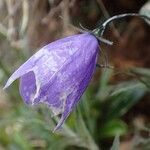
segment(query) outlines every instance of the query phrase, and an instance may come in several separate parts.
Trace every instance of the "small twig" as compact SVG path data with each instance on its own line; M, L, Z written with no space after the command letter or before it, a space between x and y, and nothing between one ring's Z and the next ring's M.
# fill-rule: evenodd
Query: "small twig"
M22 9L23 15L22 16L22 20L20 32L22 35L24 33L27 27L29 19L29 7L28 0L23 0L22 5Z
M79 22L79 26L84 30L88 32L92 32L92 31L86 28L80 23Z
M110 18L110 16L105 6L102 1L103 0L96 0L100 7L103 13L106 18Z
M14 5L11 9L12 9L11 12L11 14L15 14L19 8L20 4L21 6L22 0L19 1L19 2ZM0 22L3 24L7 21L9 20L10 15L9 11L10 13L10 10L8 10L8 0L6 1L8 13L7 16Z
M100 7L106 19L110 18L110 16L105 6L102 1L103 0L96 0ZM113 25L113 21L110 25L110 26L113 30L116 37L119 38L120 38L120 35L117 29L116 30L114 23Z
M61 11L62 0L57 6L53 6L50 10L48 14L42 19L42 23L47 24L52 17L57 13L60 11Z
M16 31L15 26L15 19L14 21L15 13L14 9L15 3L15 1L11 0L6 0L7 7L9 19L8 17L8 28L7 32L8 30L7 34L8 38L10 41L14 41L17 33L16 33L15 29Z
M65 21L63 23L63 30L65 33L68 29L68 24L70 24L70 20L69 9L69 0L63 0L61 6L61 13L63 17L64 19L65 17Z

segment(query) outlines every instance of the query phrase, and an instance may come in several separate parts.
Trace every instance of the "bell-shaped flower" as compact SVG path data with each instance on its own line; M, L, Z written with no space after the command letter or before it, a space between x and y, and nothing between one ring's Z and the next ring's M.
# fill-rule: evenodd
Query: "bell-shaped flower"
M98 53L99 48L98 46L98 42L97 38L93 35L89 33L83 33L61 39L51 43L47 45L42 48L30 58L14 72L8 80L4 88L6 88L14 81L18 78L20 78L20 93L23 99L26 104L32 105L40 103L44 103L49 106L55 116L59 114L62 116L61 117L57 125L54 130L59 129L64 122L66 120L70 113L77 104L80 98L87 87L91 79L96 65L96 61Z

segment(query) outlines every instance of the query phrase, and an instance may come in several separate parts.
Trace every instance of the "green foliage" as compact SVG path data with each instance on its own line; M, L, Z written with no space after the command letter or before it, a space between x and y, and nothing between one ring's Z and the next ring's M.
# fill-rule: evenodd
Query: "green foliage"
M5 113L0 112L4 114L0 119L0 145L8 150L19 149L25 150L28 149L30 150L38 148L39 149L46 149L51 150L55 149L62 150L67 148L68 146L85 148L91 150L98 150L99 148L96 142L100 143L103 139L112 138L116 135L125 135L128 131L128 125L120 118L124 115L149 91L149 86L147 86L149 82L150 73L150 69L133 68L129 71L134 75L138 76L137 80L128 81L113 85L109 83L111 77L113 73L112 70L104 70L101 76L100 81L95 84L91 84L83 96L81 101L77 108L70 117L67 122L68 125L64 125L62 130L57 133L52 133L52 130L57 122L58 118L50 118L51 114L49 109L44 106L40 106L33 108L28 107L24 105L19 96L18 91L16 94L16 85L14 85L14 89L9 90L9 99L15 99L10 101L8 99L7 103L11 103L10 108ZM113 144L111 150L117 150L119 143L118 137L116 137ZM144 147L147 147L147 142Z
M100 127L100 132L101 130L100 135L101 140L103 138L110 137L114 137L116 134L123 135L127 132L127 126L124 122L120 120L114 119L115 120L111 120L106 123Z
M57 122L58 118L50 118L51 114L49 109L45 106L40 106L32 108L25 106L20 99L19 94L14 91L16 86L16 84L9 92L9 98L12 100L6 103L11 103L10 109L6 112L4 116L1 116L0 127L0 145L6 149L10 150L19 149L23 150L27 149L30 150L38 148L39 149L46 149L51 150L55 149L62 150L67 148L68 146L73 148L77 147L84 148L91 150L99 150L99 143L103 141L103 139L112 138L116 135L124 135L128 132L128 127L126 123L120 118L145 95L145 93L149 91L149 86L147 86L149 79L150 72L149 69L134 68L130 70L132 74L138 75L138 80L135 80L123 82L116 85L113 85L109 83L111 77L113 73L112 70L105 70L102 74L99 82L90 85L85 93L82 97L82 99L79 104L77 110L75 110L69 118L66 125L65 123L62 130L57 133L52 133L52 130ZM117 136L116 137L111 150L118 150L119 141ZM146 84L143 80L147 81ZM11 102L15 99L15 102Z

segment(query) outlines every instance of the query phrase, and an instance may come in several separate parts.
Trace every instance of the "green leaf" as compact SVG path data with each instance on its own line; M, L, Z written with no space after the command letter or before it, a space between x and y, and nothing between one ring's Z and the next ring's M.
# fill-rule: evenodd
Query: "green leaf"
M14 132L13 139L13 140L16 146L20 148L22 150L28 150L26 149L31 150L32 149L31 146L27 140L27 138L26 140L21 132L16 132L15 134Z
M100 82L100 88L106 87L109 81L113 71L112 69L107 69L103 71L101 75Z
M110 150L119 150L120 140L119 141L119 137L120 136L116 135L114 140L113 143L113 144Z
M87 127L88 127L90 133L93 134L94 134L95 129L96 125L96 121L99 115L99 111L95 110L93 106L94 106L96 101L95 98L94 93L93 95L93 90L90 88L89 87L82 97L81 101L80 102L80 106L79 106L81 110L84 120L85 119Z
M150 89L150 69L144 68L133 68L129 70L130 72L136 76L139 80L140 81L143 83Z
M150 69L146 68L139 68L135 67L137 68L132 68L129 70L133 73L138 74L142 76L146 77L150 79Z
M112 69L108 69L104 71L103 71L101 75L100 82L97 95L96 94L97 99L101 100L99 101L104 101L108 95L109 94L108 91L108 83L111 77L113 70Z
M59 138L61 139L57 139L49 146L48 150L64 150L66 147L76 145L78 141L78 139L72 138Z
M88 129L85 124L84 120L83 120L81 112L79 107L78 106L77 119L76 126L77 134L78 132L80 139L81 137L81 141L84 141L82 142L84 146L85 145L84 147L89 148L94 150L98 150L98 148L91 135Z
M147 91L147 88L143 84L136 82L125 82L120 84L115 88L114 89L111 94L104 106L103 109L104 119L105 117L107 121L108 120L119 117L123 115L135 104L142 98Z
M100 127L100 131L99 131L100 133L99 137L102 138L114 137L116 134L119 135L124 135L127 131L127 126L123 121L115 119L116 120L111 120L107 122L102 126Z

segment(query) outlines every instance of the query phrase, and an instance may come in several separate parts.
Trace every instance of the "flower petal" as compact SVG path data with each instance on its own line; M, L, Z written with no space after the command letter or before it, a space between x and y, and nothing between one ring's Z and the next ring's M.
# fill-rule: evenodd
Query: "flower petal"
M89 65L85 66L86 73L82 76L81 75L81 79L79 78L78 77L79 83L74 86L74 89L67 98L64 105L64 108L61 118L58 123L54 130L54 131L58 130L67 118L68 117L70 113L73 109L78 103L80 98L87 87L92 77L94 70L96 62L96 56L95 54L89 63Z
M70 71L67 67L66 68L67 64L72 64L70 68L80 69L80 73L82 70L81 64L85 65L83 60L85 59L87 63L88 62L91 54L93 55L95 53L95 49L97 49L97 41L95 37L89 34L80 34L77 36L72 36L69 38L65 38L61 44L57 41L55 42L59 44L54 46L49 45L49 46L42 48L47 50L43 51L43 57L40 58L33 69L35 74L36 80L39 86L38 87L35 96L31 102L36 104L39 102L43 102L49 104L51 108L53 108L54 115L62 112L62 107L63 103L59 101L59 95L62 90L63 87L61 85L65 82L64 79L58 77L62 75L62 70L64 69L69 71L65 74L66 79L70 79L69 77ZM57 83L54 82L57 81L57 78L61 79L62 80ZM59 86L55 87L54 89L54 83ZM77 63L74 63L75 58L77 61L78 59ZM47 94L46 91L50 91L47 93L51 93L51 95ZM91 48L90 52L87 48ZM50 100L47 102L46 98ZM53 46L53 50L49 50L52 48ZM82 59L79 58L82 57ZM54 106L57 105L57 107Z
M86 36L88 37L83 37L85 38L81 40L83 43L78 45L78 42L71 45L71 49L77 47L78 49L74 54L69 57L66 63L62 65L64 66L60 68L54 76L49 79L51 80L45 80L48 81L41 89L40 98L37 99L41 99L40 102L47 104L51 109L54 114L55 115L62 114L61 120L60 121L55 129L55 130L59 128L63 123L66 119L72 110L73 109L86 88L92 76L96 63L96 58L98 49L98 45L96 39L93 38L95 37ZM70 103L69 105L67 104Z
M71 42L73 41L70 41L72 38L73 37L77 37L80 35L73 35L75 36L71 36L63 39L58 40L47 45L42 48L29 59L14 72L10 77L5 85L3 89L4 89L8 88L11 84L13 82L18 78L31 71L33 71L33 69L37 70L38 65L46 64L47 57L51 63L48 64L48 65L50 64L49 69L50 67L52 71L53 71L55 63L51 62L51 60L53 56L51 53L54 53L54 49L59 49L61 46L61 51L63 50L62 43L62 42L64 43L64 47L70 46L70 45L69 41ZM62 57L64 57L63 54Z
M20 94L23 98L26 104L32 104L32 101L35 95L37 86L36 83L35 75L33 71L31 71L21 77L20 80L20 84L19 88L20 90Z

